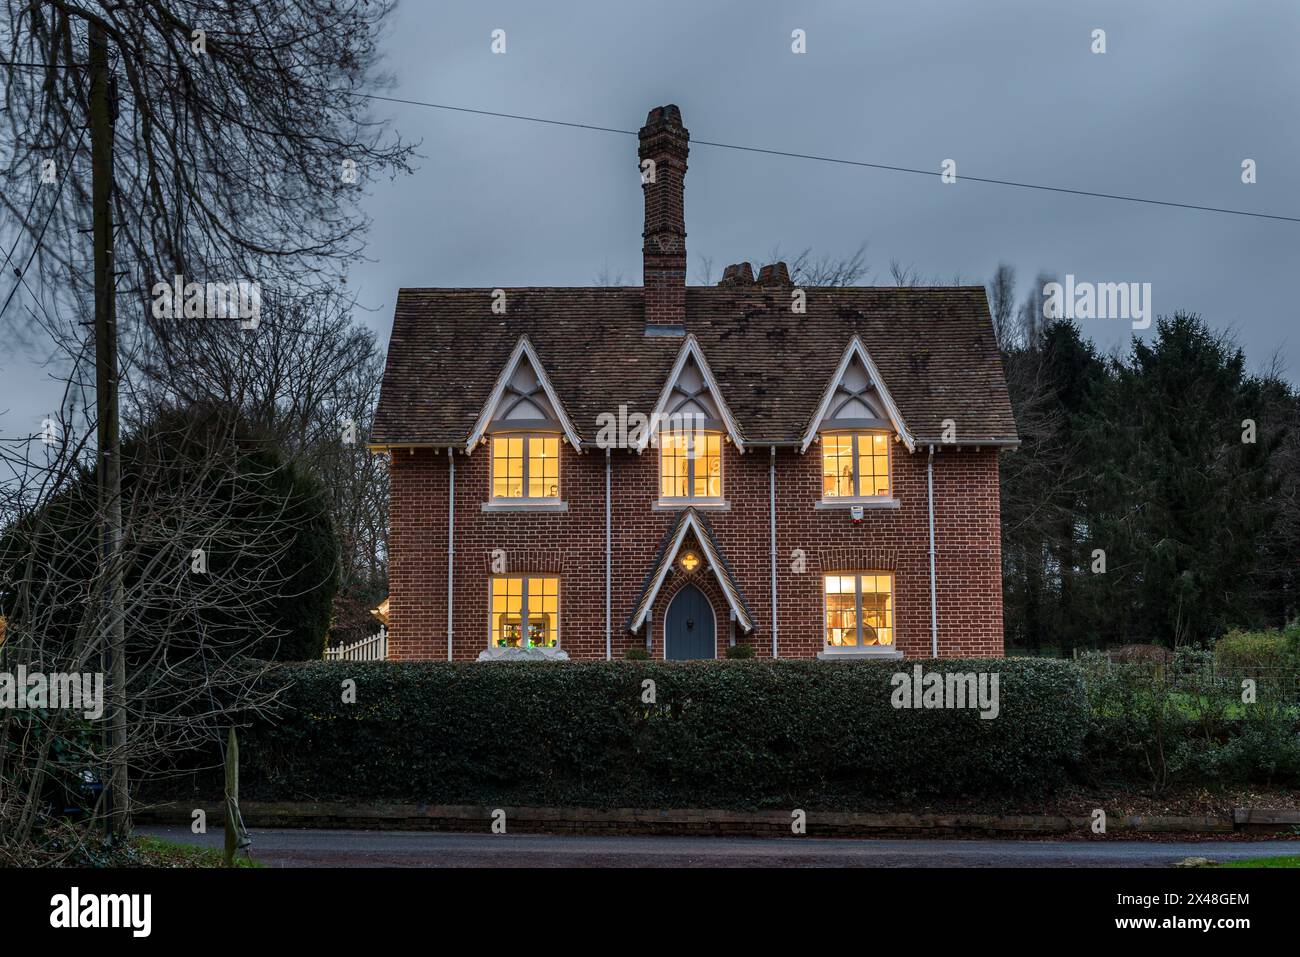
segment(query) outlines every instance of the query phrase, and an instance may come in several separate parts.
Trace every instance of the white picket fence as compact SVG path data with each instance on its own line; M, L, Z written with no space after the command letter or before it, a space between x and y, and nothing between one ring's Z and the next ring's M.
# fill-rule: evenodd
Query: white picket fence
M387 639L386 628L382 628L377 634L348 644L325 650L325 660L370 661L387 660Z

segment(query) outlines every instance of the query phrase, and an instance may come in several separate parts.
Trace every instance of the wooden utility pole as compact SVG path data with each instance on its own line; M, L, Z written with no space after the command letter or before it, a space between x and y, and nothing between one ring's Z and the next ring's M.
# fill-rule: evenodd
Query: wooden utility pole
M90 73L89 118L92 172L92 209L98 477L101 624L104 634L104 666L108 688L110 774L107 786L106 827L109 838L122 839L130 832L130 812L125 751L127 738L125 699L124 602L121 558L122 518L118 393L119 375L115 303L114 234L112 218L113 158L116 86L109 69L106 34L93 23L89 28L89 63Z

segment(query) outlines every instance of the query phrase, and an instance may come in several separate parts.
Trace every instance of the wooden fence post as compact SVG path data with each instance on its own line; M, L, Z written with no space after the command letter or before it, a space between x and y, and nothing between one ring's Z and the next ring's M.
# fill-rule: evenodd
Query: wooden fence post
M238 762L238 744L235 730L232 726L229 732L225 764L225 813L224 858L225 866L232 868L237 847L238 835L238 799L239 785Z

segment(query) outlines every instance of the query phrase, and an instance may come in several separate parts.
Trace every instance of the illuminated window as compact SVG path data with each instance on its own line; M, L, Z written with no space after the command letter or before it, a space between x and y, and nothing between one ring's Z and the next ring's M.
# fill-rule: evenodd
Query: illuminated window
M885 432L858 432L854 433L832 433L822 436L822 452L823 498L886 496L890 495L890 436Z
M892 648L894 643L892 595L893 589L893 575L886 572L863 572L827 575L825 579L826 649L831 650L859 650Z
M497 499L559 499L559 474L560 440L558 436L526 435L503 433L492 437L492 498Z
M660 436L661 472L661 497L665 499L720 499L722 495L722 433L689 431L685 432L663 432Z
M700 564L700 560L697 554L693 551L687 550L682 556L680 560L681 567L688 573L693 572Z
M558 597L559 579L555 577L503 577L491 578L491 631L490 640L493 647L555 647L558 642Z

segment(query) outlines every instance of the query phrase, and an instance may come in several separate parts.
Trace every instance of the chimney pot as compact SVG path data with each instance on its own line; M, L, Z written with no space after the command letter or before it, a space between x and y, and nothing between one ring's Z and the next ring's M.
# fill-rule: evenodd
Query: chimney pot
M752 266L749 261L725 266L722 278L718 284L720 286L752 286L755 282Z

